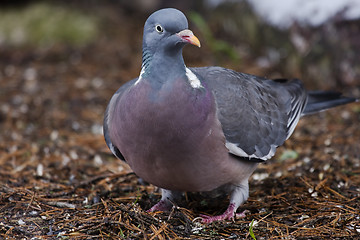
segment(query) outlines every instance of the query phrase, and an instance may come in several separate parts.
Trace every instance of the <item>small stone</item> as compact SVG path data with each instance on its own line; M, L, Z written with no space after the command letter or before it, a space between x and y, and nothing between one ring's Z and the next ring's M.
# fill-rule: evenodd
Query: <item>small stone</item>
M99 166L103 165L103 162L100 156L99 155L95 155L94 158L94 164L97 166Z
M329 138L325 140L324 143L326 146L330 146L331 144L331 139Z
M313 197L318 197L318 193L316 192L314 192L310 195Z
M59 133L57 130L53 130L50 135L50 137L51 141L56 141L54 140L58 139Z
M325 164L323 168L324 171L326 171L330 169L330 164Z
M71 158L74 160L78 159L78 153L77 155L76 151L72 150L69 152Z
M19 226L20 225L24 225L26 223L21 219L19 220L18 221Z
M36 172L37 176L42 177L43 176L43 172L44 168L43 163L42 165L41 163L37 165L37 167Z

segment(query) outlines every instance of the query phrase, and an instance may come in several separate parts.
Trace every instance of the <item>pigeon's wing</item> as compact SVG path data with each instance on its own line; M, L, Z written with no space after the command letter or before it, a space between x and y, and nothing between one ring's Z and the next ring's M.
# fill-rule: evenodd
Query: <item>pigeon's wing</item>
M226 145L230 153L240 157L246 157L253 161L266 160L272 157L275 153L277 147L283 144L286 139L291 135L298 122L307 100L307 94L299 80L287 80L283 79L271 80L250 75L219 67L191 68L191 70L199 76L204 85L213 91L216 100L218 111L218 117L222 125L223 131L226 138Z
M123 92L133 85L137 79L137 78L126 83L120 87L112 97L106 109L104 117L103 127L104 137L107 145L113 154L118 158L122 160L126 160L122 154L119 150L111 141L109 134L109 123L111 119L111 115L114 114L114 110L115 104L120 97L122 96Z

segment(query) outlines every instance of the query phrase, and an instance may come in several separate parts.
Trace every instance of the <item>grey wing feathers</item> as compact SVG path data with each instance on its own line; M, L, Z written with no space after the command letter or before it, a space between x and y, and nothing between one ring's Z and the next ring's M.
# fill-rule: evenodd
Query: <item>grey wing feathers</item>
M247 74L237 72L219 67L191 68L191 70L201 77L203 81L214 93L218 109L218 117L222 125L223 131L227 141L226 145L230 153L242 157L247 157L256 161L269 159L274 155L277 147L283 144L286 139L291 135L300 117L306 103L306 92L299 80L270 80Z
M111 114L113 114L116 101L121 97L122 93L135 83L135 82L138 79L134 79L130 81L121 86L112 97L106 109L104 118L103 127L104 137L107 145L113 154L118 158L125 161L124 156L123 156L118 148L112 144L109 134L109 125L111 117Z
M308 95L304 88L303 87L302 83L297 79L290 80L284 79L276 79L272 80L268 80L276 83L280 83L282 87L286 89L286 90L289 94L290 98L290 103L291 107L290 111L287 112L288 119L287 128L287 135L286 140L290 137L294 130L300 118L303 114L303 113L308 101Z

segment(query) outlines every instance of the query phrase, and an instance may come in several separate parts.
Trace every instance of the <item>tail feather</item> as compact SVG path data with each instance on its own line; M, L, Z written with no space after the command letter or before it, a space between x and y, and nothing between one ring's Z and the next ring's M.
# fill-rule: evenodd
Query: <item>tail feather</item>
M302 114L305 115L310 114L329 109L330 108L349 103L354 102L359 100L355 98L342 96L342 94L338 92L328 91L309 91L308 94L308 101Z

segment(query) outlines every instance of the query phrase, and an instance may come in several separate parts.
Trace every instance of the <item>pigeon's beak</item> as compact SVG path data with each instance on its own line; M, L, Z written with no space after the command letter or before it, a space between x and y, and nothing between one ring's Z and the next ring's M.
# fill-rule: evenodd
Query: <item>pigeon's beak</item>
M186 29L184 30L183 30L177 33L178 36L186 42L187 42L193 45L200 47L201 45L199 39L195 36L191 30L187 29Z

